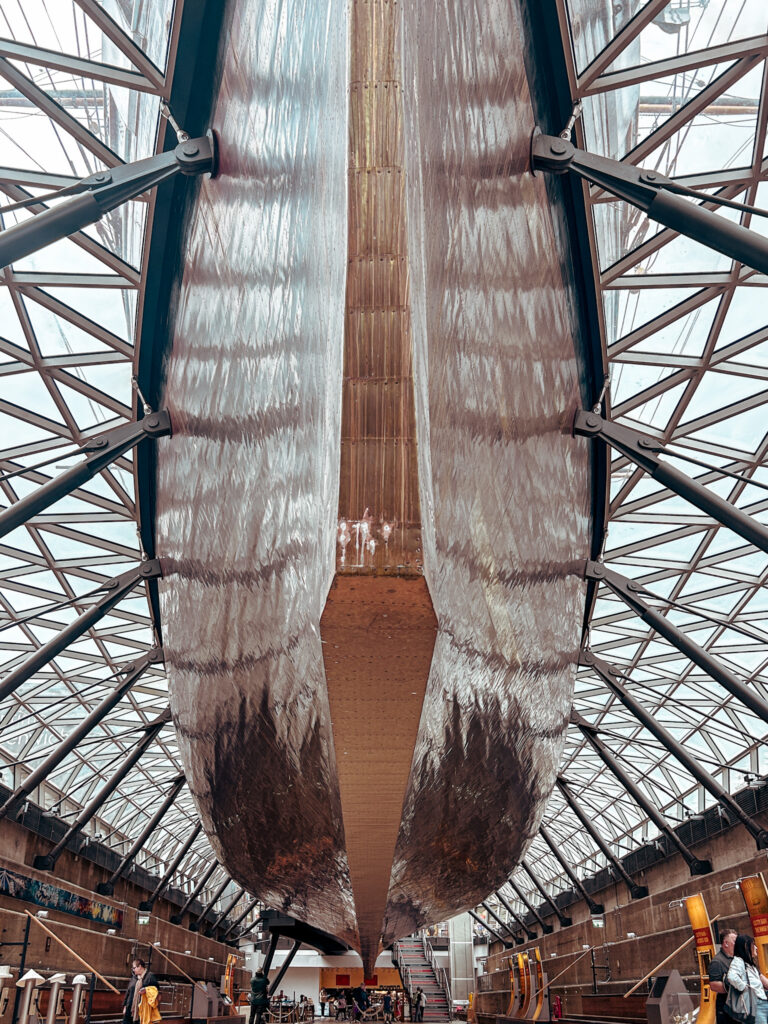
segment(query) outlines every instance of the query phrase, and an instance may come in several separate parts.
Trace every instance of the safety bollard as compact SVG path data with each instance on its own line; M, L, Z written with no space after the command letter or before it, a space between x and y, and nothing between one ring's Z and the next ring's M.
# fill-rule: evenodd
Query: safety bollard
M83 974L78 974L73 979L72 1001L69 1019L69 1024L77 1024L82 991L88 981L87 977Z
M66 975L63 973L56 973L48 979L51 986L49 997L49 1003L46 1018L46 1024L55 1024L58 1008L61 989L66 980Z
M22 988L23 992L19 1016L18 1020L18 1024L28 1024L28 1020L34 989L45 980L42 976L33 970L30 970L16 982L17 987Z

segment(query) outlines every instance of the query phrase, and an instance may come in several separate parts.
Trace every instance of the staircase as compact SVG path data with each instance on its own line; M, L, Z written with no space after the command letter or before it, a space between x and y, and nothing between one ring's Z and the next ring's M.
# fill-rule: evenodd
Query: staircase
M421 936L410 936L400 940L396 944L397 960L404 986L415 999L416 987L421 987L428 999L424 1011L424 1024L443 1024L451 1019L445 993L438 981L434 969L426 957Z

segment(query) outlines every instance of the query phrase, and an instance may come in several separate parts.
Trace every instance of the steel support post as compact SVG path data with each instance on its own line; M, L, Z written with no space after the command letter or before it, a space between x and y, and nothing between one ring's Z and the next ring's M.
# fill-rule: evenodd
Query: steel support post
M591 915L596 916L604 915L604 905L595 902L587 892L583 884L563 856L559 848L554 842L545 826L541 824L539 831L550 850L558 861L573 885L580 894L587 904Z
M526 898L518 886L509 878L507 882L519 899L538 922L542 929L544 934L549 934L553 932L553 926L546 923L535 908Z
M175 801L186 780L184 775L180 775L174 781L164 799L113 873L107 881L98 883L96 887L96 892L103 895L113 896L115 884L133 862L136 856L155 829L165 814Z
M667 822L659 811L645 795L636 783L629 777L614 755L604 743L595 729L585 722L577 722L579 729L603 762L662 834L664 834L680 853L688 865L691 875L695 876L709 873L713 870L710 861L698 859L689 849Z
M568 140L535 132L531 142L532 171L545 170L561 174L571 170L580 177L644 211L649 218L763 273L768 273L768 241L762 236L674 193L688 194L689 190L659 172L646 170L623 162L589 153L575 147Z
M511 916L519 925L528 939L533 939L537 937L537 933L529 928L525 923L521 917L517 914L499 889L494 893L500 902Z
M226 876L219 887L215 892L213 896L194 922L190 923L189 930L194 932L198 931L204 919L211 909L222 895L224 891L231 881L230 877Z
M582 809L571 792L565 780L559 776L556 782L558 789L595 843L612 866L617 876L623 879L629 890L632 899L639 899L648 896L648 888L636 884L618 859L611 851L597 831L592 822Z
M511 948L512 944L503 938L500 933L495 930L488 922L484 920L476 913L471 908L468 912L472 918L500 942L501 942L504 948Z
M181 862L186 855L202 829L202 825L198 822L179 851L174 858L165 874L153 891L148 900L141 901L137 909L149 912L153 910L155 903L165 890Z
M520 937L514 934L514 933L507 923L503 921L500 917L491 907L487 901L482 901L482 905L487 912L512 939L519 945L522 941Z
M97 172L66 188L66 194L75 196L0 232L0 269L20 260L54 242L71 235L98 221L106 213L180 173L185 175L216 174L217 158L215 138L210 130L206 135L180 143L174 150Z
M591 652L582 650L579 663L593 668L625 706L645 727L689 772L714 798L722 807L744 826L756 842L758 849L768 849L768 831L758 826L733 798L685 749L629 692L619 680L620 673Z
M262 968L264 975L268 978L270 969L279 940L279 934L276 932L270 932L270 937L269 944Z
M226 940L227 938L248 915L256 907L259 902L259 897L255 897L242 912L228 927L223 933L221 937L222 941Z
M14 791L0 808L0 820L17 807L65 758L77 745L117 704L150 665L162 662L163 658L162 648L153 648L125 669L125 674L120 682L23 782Z
M191 904L203 890L208 881L219 866L219 861L215 859L211 864L188 897L186 901L179 911L175 914L171 915L170 922L178 925L182 923L184 913L187 911Z
M169 711L160 716L147 727L143 738L125 758L116 772L98 791L83 809L67 832L48 854L35 856L33 867L42 870L53 870L59 857L67 845L91 819L116 789L125 777L143 755L162 729L171 720Z
M726 689L765 722L768 723L768 703L719 660L696 643L658 611L645 604L639 595L643 590L641 584L629 579L597 562L587 561L585 572L585 578L603 582L645 622Z
M281 966L275 978L268 988L268 993L271 998L277 990L279 985L293 960L301 945L301 940L295 939L291 948L288 953L284 962Z
M133 590L137 583L144 580L157 578L162 575L159 560L150 560L106 582L101 589L105 591L104 596L100 598L53 638L28 657L22 664L5 676L0 685L0 700L14 693L19 687L104 617L108 612Z
M121 456L147 438L156 438L171 435L170 417L166 409L146 415L140 420L124 424L89 440L82 447L80 452L86 456L84 460L16 502L0 513L0 537L4 536L31 519L40 512L80 487ZM0 231L0 244L3 235Z
M663 451L663 446L657 441L629 428L606 419L595 413L580 411L575 416L573 427L574 435L599 438L634 462L656 480L761 550L768 552L768 528L746 513L668 463L659 459L655 453Z
M562 927L569 927L572 923L572 919L564 914L553 900L532 868L523 860L520 865L526 872L547 903L551 906L557 917Z
M212 936L221 923L245 893L245 889L241 887L225 907L210 927L205 932L206 936Z

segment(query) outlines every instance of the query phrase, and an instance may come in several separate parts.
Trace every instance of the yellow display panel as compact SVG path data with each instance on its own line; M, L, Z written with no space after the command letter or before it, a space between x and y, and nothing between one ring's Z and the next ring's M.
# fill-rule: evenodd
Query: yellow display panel
M531 1001L531 995L529 969L529 958L527 952L517 953L520 987L520 1005L516 1016L521 1019L526 1019Z
M239 958L234 954L230 953L227 957L225 969L224 985L223 990L225 995L234 1003L234 972Z
M768 974L768 918L768 891L763 875L760 873L754 876L740 879L739 884L751 922L752 931L758 951L758 964L760 971L764 974Z
M510 1000L507 1012L507 1016L511 1017L515 1017L519 999L519 986L516 982L515 971L515 962L516 958L511 955L508 959L510 992Z
M532 950L533 965L532 969L535 974L536 997L534 1010L531 1016L532 1020L537 1021L542 1011L544 1000L543 973L540 950L538 946Z
M698 1018L698 1024L715 1024L715 996L710 987L707 970L710 962L716 953L709 916L704 901L703 897L700 893L685 899L685 903L695 940L697 960L699 967L701 994Z

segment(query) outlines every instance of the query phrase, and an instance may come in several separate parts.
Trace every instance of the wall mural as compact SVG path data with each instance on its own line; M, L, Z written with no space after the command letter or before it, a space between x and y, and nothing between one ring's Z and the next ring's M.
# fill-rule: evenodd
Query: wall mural
M0 894L25 901L39 906L118 928L123 928L123 911L117 908L86 897L75 894L50 883L25 876L4 868L0 868Z

